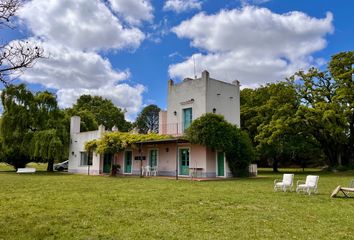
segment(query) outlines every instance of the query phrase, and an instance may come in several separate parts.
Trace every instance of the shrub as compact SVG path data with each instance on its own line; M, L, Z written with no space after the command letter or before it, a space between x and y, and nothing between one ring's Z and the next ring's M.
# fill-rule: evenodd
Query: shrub
M227 122L223 116L210 113L207 113L192 122L191 126L186 130L186 137L191 143L203 145L209 148L212 148L218 151L222 151L226 153L226 159L233 175L236 177L248 176L248 166L254 157L254 153L251 141L247 134L239 129L238 127Z

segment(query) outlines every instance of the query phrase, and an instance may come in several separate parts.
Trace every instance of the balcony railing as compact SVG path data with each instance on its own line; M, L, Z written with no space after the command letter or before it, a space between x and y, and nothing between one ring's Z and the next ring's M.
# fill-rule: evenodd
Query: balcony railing
M159 134L165 134L175 136L179 136L183 135L187 126L186 127L184 123L171 123L167 124L160 124L159 127Z

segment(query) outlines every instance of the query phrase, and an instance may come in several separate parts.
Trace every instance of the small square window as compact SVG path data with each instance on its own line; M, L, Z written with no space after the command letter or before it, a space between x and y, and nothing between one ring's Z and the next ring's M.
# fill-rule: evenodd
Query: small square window
M91 151L87 152L80 152L80 157L81 157L80 161L80 165L83 166L92 165L93 156L93 152Z

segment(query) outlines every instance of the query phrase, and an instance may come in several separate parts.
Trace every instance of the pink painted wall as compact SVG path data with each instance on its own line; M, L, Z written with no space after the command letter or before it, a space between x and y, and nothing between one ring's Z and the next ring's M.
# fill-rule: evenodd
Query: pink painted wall
M145 166L149 163L150 150L156 149L158 152L158 157L157 162L159 175L168 175L172 176L175 175L176 165L176 143L169 143L167 144L148 144L143 146L142 156L145 156L146 160L142 160L142 165ZM183 148L190 148L190 167L203 168L202 173L202 176L211 177L215 177L216 173L216 154L214 150L208 149L203 146L186 143L178 143L178 149ZM140 156L139 150L133 150L133 174L140 174L140 170L141 164L140 160L134 160L135 156ZM124 164L124 152L120 152L115 154L115 163L120 164L123 172ZM199 174L202 172L197 172Z
M159 134L167 134L167 111L160 111L159 114Z
M209 148L207 150L206 164L207 164L206 170L207 168L207 172L211 173L214 172L216 173L216 152Z
M204 173L205 171L207 166L206 163L206 149L204 146L198 145L191 145L190 158L190 167L196 168L203 168Z

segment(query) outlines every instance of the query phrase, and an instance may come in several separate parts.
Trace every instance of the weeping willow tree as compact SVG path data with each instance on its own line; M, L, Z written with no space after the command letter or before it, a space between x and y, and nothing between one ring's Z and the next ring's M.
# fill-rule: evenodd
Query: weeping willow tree
M45 91L34 94L26 88L24 84L19 85L10 85L2 92L1 97L4 111L0 125L1 148L4 161L12 165L16 168L23 167L30 161L48 162L48 171L53 171L53 160L61 160L67 156L67 149L69 140L68 131L68 121L62 111L58 108L56 98L52 93Z
M68 153L67 146L68 142L64 140L68 137L57 129L50 129L48 130L36 131L31 139L30 148L29 153L32 159L40 159L44 161L44 162L48 162L47 170L52 172L55 159L56 160L62 160L68 157Z

